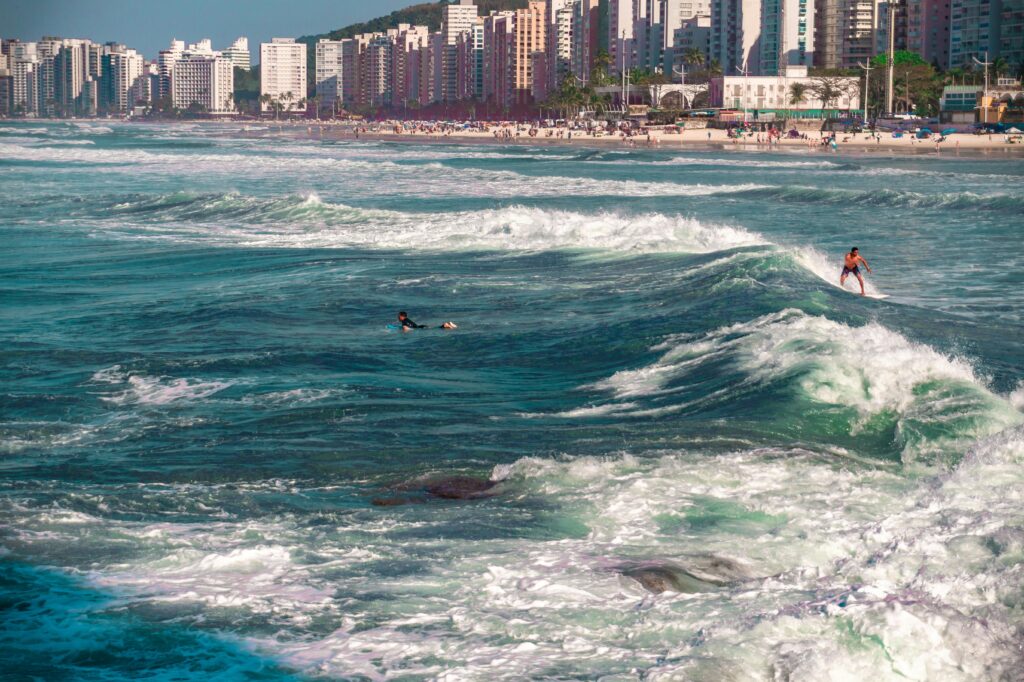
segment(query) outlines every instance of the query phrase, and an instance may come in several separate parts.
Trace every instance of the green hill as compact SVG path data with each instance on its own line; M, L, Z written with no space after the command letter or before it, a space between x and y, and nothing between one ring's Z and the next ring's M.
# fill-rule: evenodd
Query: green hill
M315 74L315 45L319 39L324 38L335 40L352 37L361 33L383 32L402 23L428 26L432 32L440 29L443 5L450 4L445 0L438 1L416 4L367 21L353 24L321 34L302 36L296 40L307 45L308 77L310 87L312 87ZM485 16L491 12L525 8L528 0L476 0L480 15Z

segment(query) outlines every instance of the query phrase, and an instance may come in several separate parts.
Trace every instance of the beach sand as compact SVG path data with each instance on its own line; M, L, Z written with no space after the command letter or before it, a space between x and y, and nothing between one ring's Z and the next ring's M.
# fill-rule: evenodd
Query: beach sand
M823 133L818 131L803 131L809 139L782 139L770 145L763 141L759 143L756 133L737 139L730 139L725 130L706 128L682 129L680 133L666 133L659 129L627 138L617 135L592 136L575 130L571 139L546 136L549 129L541 128L536 137L529 137L525 125L517 138L514 127L504 127L512 130L512 138L497 138L493 132L503 127L497 124L489 131L461 131L446 133L414 132L395 132L391 125L380 123L365 123L366 130L356 134L354 125L311 121L290 121L286 122L254 122L251 134L255 136L278 133L330 139L352 139L426 143L432 142L525 145L552 145L609 148L687 149L704 148L719 150L733 149L740 151L803 151L811 153L832 154L847 152L867 154L873 153L927 155L968 155L981 157L1004 158L1009 155L1024 156L1024 143L1008 144L1004 134L979 135L967 134L952 134L940 143L935 138L919 140L908 134L895 139L888 133L880 134L880 139L874 140L864 133L852 134L837 133L837 151L821 144ZM768 137L762 133L762 141Z

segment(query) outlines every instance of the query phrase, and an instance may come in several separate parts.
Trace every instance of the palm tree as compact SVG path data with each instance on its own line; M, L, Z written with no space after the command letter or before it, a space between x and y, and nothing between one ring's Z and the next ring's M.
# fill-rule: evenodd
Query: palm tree
M597 52L594 59L590 77L590 82L596 85L605 85L608 81L608 70L613 61L610 55L607 51L602 49Z
M704 64L705 58L703 51L696 47L690 47L684 54L684 63L691 65L700 66Z
M709 76L713 77L717 77L722 75L722 68L720 63L718 59L712 58L708 66L708 72Z
M994 59L992 63L992 68L997 80L1009 70L1009 64L1006 59L1000 56Z
M259 102L262 108L264 105L270 108L274 108L273 107L274 98L269 94L261 94L259 97Z
M800 82L795 82L790 85L789 92L789 104L793 106L797 107L805 101L806 94L810 87L808 84Z
M823 116L832 103L837 101L844 93L844 83L840 77L819 76L814 78L814 85L810 86L810 89L821 102Z

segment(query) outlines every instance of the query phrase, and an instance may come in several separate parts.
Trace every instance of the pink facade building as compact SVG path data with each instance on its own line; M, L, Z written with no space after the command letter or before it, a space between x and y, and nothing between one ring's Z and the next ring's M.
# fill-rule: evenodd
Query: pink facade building
M944 68L949 62L950 34L950 17L951 5L950 0L906 0L906 42L908 50L920 54L925 61L937 64Z

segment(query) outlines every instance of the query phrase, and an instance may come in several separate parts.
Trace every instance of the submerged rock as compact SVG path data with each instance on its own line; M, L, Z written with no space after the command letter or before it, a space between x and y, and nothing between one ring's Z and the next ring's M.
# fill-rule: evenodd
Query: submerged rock
M640 566L623 569L622 574L638 582L645 589L655 594L660 594L664 592L695 593L711 591L720 586L714 583L702 580L681 567L666 563Z
M667 561L654 561L621 566L616 569L623 575L637 581L647 590L655 594L666 592L693 593L712 591L734 582L744 580L751 577L745 567L738 562L727 558L708 554L686 557L686 567Z
M497 482L484 478L465 475L446 476L423 478L401 483L390 487L391 491L404 494L372 498L371 503L375 506L396 506L425 503L433 499L456 500L473 500L494 496Z
M444 499L475 499L492 496L491 490L496 486L496 482L486 479L468 476L452 476L430 481L423 487L428 494Z

